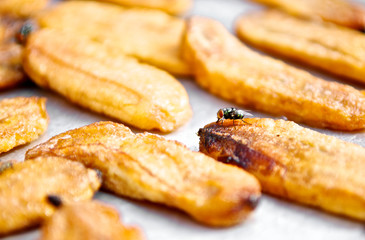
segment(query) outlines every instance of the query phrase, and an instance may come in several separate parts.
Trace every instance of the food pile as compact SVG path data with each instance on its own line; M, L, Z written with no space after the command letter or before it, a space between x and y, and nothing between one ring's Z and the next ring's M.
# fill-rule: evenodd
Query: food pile
M1 0L0 5L0 90L15 88L29 79L39 87L59 95L76 105L108 117L110 121L97 122L53 136L47 141L27 150L24 160L0 161L0 237L41 226L41 239L146 239L142 228L122 224L117 209L92 199L99 188L119 197L152 202L180 210L201 224L213 227L227 227L243 223L258 206L262 192L360 221L365 221L365 148L297 125L303 123L309 126L345 131L362 131L365 127L365 92L347 84L327 81L279 60L252 50L246 43L272 54L292 59L342 77L347 81L365 84L365 35L358 30L365 30L365 9L344 0L253 0L271 7L238 17L235 27L238 37L231 33L218 21L200 16L185 18L178 16L188 12L193 3L191 0L138 0L60 1L53 3L43 0ZM45 98L20 96L0 100L0 154L33 141L46 132L49 121ZM177 141L167 139L159 134L172 132L187 123L193 116L187 92L178 80L179 75L191 77L201 87L214 95L246 108L289 119L256 118L242 110L234 108L217 109L217 121L196 130L200 139L199 152L193 151ZM157 133L133 133L128 126Z

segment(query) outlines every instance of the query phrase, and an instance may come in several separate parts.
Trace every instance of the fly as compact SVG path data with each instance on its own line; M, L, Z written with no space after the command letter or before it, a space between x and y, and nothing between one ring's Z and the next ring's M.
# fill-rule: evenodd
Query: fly
M225 119L232 119L234 120L239 119L246 123L243 119L248 116L254 116L242 110L238 109L231 107L233 108L224 108L220 109L217 113L217 123L224 120Z

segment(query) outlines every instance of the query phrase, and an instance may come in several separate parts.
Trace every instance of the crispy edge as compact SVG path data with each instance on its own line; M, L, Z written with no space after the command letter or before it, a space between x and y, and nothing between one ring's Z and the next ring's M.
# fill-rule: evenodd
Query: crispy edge
M219 161L237 166L244 169L253 174L258 178L263 187L263 191L277 196L303 204L319 208L340 215L363 221L365 218L365 197L346 189L338 189L337 186L331 186L331 179L326 179L326 172L319 176L306 175L302 168L294 169L295 163L283 163L280 158L275 158L281 155L276 152L271 155L262 152L254 146L258 144L262 147L266 144L274 147L278 143L274 138L272 142L262 142L263 146L257 142L264 140L261 136L266 134L261 131L265 131L266 124L272 127L273 121L282 121L284 120L261 119L245 119L246 123L241 121L225 120L218 123L210 123L199 130L198 134L200 138L199 146L200 151L214 158ZM287 124L278 124L288 128L295 126L301 127L287 120ZM257 134L257 140L253 141L249 136ZM326 185L328 180L328 187L316 182L318 180ZM278 133L275 138L280 139L282 134ZM280 146L278 145L277 149L271 151L280 151ZM312 186L311 184L311 177L315 178ZM244 127L248 126L247 133ZM310 165L310 159L302 159L307 160ZM326 151L324 148L319 151ZM268 120L272 122L264 123ZM322 135L328 138L330 136ZM349 145L353 144L345 143Z
M0 106L4 101L11 102L15 101L17 105L15 105L18 109L25 108L24 112L14 115L11 113L7 113L8 115L6 118L1 120L0 123L3 124L5 129L1 129L1 136L3 137L0 143L1 149L0 153L2 152L6 152L12 149L17 146L25 144L33 141L46 131L48 125L49 119L48 114L46 110L46 98L40 97L15 97L17 98L4 99L0 102ZM36 115L31 115L24 116L24 114L28 114L30 109L33 109L35 105L36 105L39 112L36 113L32 112ZM29 116L33 116L30 120ZM10 125L10 127L6 125Z
M74 203L60 206L56 212L49 218L44 223L41 230L41 240L62 239L78 239L87 237L89 239L100 239L98 238L113 239L140 240L145 239L145 238L142 232L138 227L130 226L125 226L121 221L118 211L114 208L98 201L91 201L84 203ZM94 228L96 224L98 227ZM109 230L106 233L105 230Z

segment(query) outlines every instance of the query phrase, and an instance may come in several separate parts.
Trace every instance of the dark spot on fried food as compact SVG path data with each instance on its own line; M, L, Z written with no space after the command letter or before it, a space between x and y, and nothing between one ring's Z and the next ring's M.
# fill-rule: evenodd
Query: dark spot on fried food
M251 209L255 209L258 205L260 200L260 195L253 195L253 194L249 196L246 202Z
M29 35L34 31L34 24L28 21L24 23L19 31L16 36L17 41L21 44L25 44Z
M13 167L13 163L11 162L7 162L0 165L0 174L6 170Z
M48 195L47 197L47 201L51 204L56 207L60 207L62 205L62 201L60 197L56 195Z
M102 176L103 176L102 172L98 169L94 169L96 172L99 179L102 180Z

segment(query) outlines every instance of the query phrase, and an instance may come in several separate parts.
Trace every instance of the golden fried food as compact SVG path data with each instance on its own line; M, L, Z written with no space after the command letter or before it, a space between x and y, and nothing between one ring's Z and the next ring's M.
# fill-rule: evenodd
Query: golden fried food
M123 5L130 7L138 7L149 8L158 9L166 12L172 14L177 15L182 14L186 12L190 9L192 4L192 0L98 0L101 1L110 2Z
M229 33L220 23L206 18L194 17L189 22L184 51L186 56L195 68L196 80L201 86L216 95L243 105L273 114L283 115L294 121L303 122L312 126L343 130L353 130L365 128L365 94L349 86L333 82L328 82L318 78L302 70L297 69L277 60L263 56L249 49L236 38Z
M320 19L331 22L351 28L358 29L365 29L365 9L361 6L350 1L344 0L277 0L253 0L253 1L272 6L276 7L287 12L292 15L306 18L315 19Z
M48 157L44 158L40 157L30 161L22 162L13 164L4 169L0 173L0 236L8 234L31 227L39 225L45 218L50 216L54 211L54 206L48 203L47 196L51 194L55 194L62 197L65 203L84 201L91 199L94 193L100 186L101 180L96 171L85 168L82 164L57 157Z
M0 44L0 90L12 87L19 84L25 80L25 75L22 69L22 64L21 66L23 49L20 45L14 43L4 44Z
M221 122L210 124L199 130L200 142L200 151L220 161L233 164L241 167L256 176L262 185L263 191L275 195L297 202L321 208L328 211L361 220L365 220L365 175L363 171L365 164L365 148L302 127L290 121L267 119L244 119L247 124L239 120L225 120Z
M0 14L6 14L15 16L20 17L28 17L33 15L47 6L49 0L1 0L0 3Z
M122 196L159 203L178 208L189 214L198 221L207 225L220 226L227 226L239 223L248 216L257 205L260 195L260 186L254 177L238 168L219 163L201 153L191 151L181 144L175 141L170 141L156 135L146 133L140 134L134 134L123 125L110 122L99 122L77 129L66 132L52 138L47 142L29 150L26 155L26 159L31 159L40 156L57 156L81 162L86 166L100 170L103 174L103 188Z
M42 87L53 89L76 104L107 115L142 129L157 129L164 132L172 131L186 122L191 118L192 113L187 93L182 85L174 78L165 72L154 67L140 63L132 57L124 56L106 49L101 45L84 38L77 37L70 33L63 33L55 30L45 29L31 35L27 42L24 59L23 67L32 80Z
M24 21L7 16L0 16L0 90L12 87L24 81L26 76L22 70L21 62L22 58L23 48L21 45L14 43L15 37L17 33L20 29Z
M9 151L10 150L17 146L28 143L36 139L47 130L48 122L48 117L45 106L46 100L45 98L31 97L18 97L14 98L4 99L0 101L0 153Z
M6 16L0 15L0 43L4 43L13 42L15 39L16 35L19 31L24 23L24 20L17 18L5 15Z
M365 35L357 31L330 24L326 24L297 19L277 11L266 11L242 16L238 21L236 27L238 35L241 39L250 43L257 47L318 67L327 71L365 83Z
M117 210L109 206L97 201L92 201L84 203L75 203L61 206L52 216L51 218L47 219L42 227L41 240L79 240L81 239L96 240L104 239L102 240L140 240L145 239L142 233L138 228L125 226L121 221Z
M84 35L96 42L102 43L112 51L127 54L149 64L154 65L171 73L181 75L187 75L191 73L190 66L181 58L181 47L183 36L185 29L185 21L157 10L139 9L127 9L111 4L95 2L71 1L59 4L39 16L38 21L41 27L48 28L71 31L76 35Z

